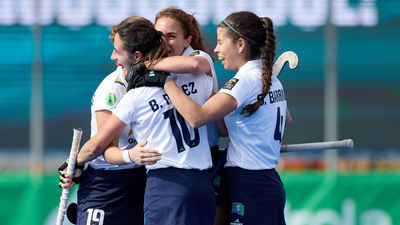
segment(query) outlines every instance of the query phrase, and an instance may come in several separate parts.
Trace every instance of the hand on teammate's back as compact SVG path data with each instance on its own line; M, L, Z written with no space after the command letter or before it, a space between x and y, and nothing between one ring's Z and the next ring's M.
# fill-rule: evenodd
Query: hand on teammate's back
M136 83L137 78L142 75L147 71L147 68L145 64L141 62L131 65L125 77L125 81L126 80L128 84L127 91L128 91L134 87L133 85L134 81Z
M147 145L147 141L143 141L145 142L138 143L134 148L129 150L129 158L134 162L139 165L151 165L156 163L161 159L161 155L158 151L153 149L149 149L145 147Z
M171 75L170 74L169 72L158 71L154 71L152 70L148 71L147 68L144 63L138 63L133 65L129 68L129 69L127 74L125 78L128 84L128 86L127 91L128 91L133 88L137 88L146 86L151 87L163 87L167 78Z
M157 71L149 70L151 71L147 71L144 75L140 76L139 76L134 85L135 87L136 88L145 86L152 87L164 87L165 81L166 83L167 78L171 76L169 72Z

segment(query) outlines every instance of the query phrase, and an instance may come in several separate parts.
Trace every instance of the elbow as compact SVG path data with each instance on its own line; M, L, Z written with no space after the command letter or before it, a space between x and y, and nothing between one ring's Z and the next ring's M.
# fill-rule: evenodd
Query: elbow
M192 118L188 120L188 123L194 128L198 128L206 124L205 122L200 119L202 118Z
M210 69L210 68L199 60L193 59L190 65L191 71L194 73L207 73Z
M196 122L189 122L190 125L194 128L198 128L202 125L200 123Z
M87 149L86 152L90 158L95 158L102 154L103 153L105 148L106 148L106 146L102 146L98 144L94 143L87 143L89 144Z

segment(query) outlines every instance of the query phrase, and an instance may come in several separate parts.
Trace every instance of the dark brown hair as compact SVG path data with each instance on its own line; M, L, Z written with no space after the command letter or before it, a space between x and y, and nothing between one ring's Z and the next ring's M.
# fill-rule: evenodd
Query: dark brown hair
M141 62L150 62L150 65L161 58L167 56L167 41L160 31L155 30L154 25L148 20L142 17L130 17L124 20L119 24L113 27L110 39L113 40L117 32L123 44L123 48L132 56L136 51L140 51L143 55L143 58L133 63L134 64Z
M207 42L202 36L200 30L200 26L198 22L195 18L194 15L189 14L182 10L174 7L170 7L161 11L156 15L155 22L162 17L166 17L171 18L179 22L180 22L182 29L183 27L184 35L185 39L186 37L187 39L190 34L192 36L192 40L190 44L191 47L196 50L201 50L208 53L212 57L211 53L210 48ZM203 46L206 45L207 49Z
M252 12L244 11L236 12L231 14L222 21L218 26L219 27L227 29L227 35L235 42L240 38L244 39L249 47L245 51L245 58L251 60L259 58L262 52L262 78L263 84L262 93L262 97L257 99L257 101L244 107L241 113L246 116L250 116L256 112L260 106L269 91L271 84L272 69L276 45L273 24L271 19L267 17L260 18Z

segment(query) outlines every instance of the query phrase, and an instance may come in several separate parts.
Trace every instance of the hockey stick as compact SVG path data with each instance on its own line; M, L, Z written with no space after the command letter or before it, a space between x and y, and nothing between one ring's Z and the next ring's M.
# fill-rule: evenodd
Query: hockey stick
M320 142L306 143L298 144L282 145L281 148L281 153L293 152L314 151L330 150L337 149L352 149L354 145L354 143L352 139L346 139L340 141Z
M280 151L282 153L296 152L315 151L334 150L341 149L346 150L351 149L354 147L354 143L352 139L347 139L339 141L322 142L318 142L306 143L296 144L282 145ZM226 148L218 161L214 166L210 172L210 176L212 182L213 181L226 162L226 155L227 151Z
M74 127L73 132L73 137L72 144L70 152L67 170L67 174L73 174L75 167L76 159L79 148L82 135L82 130L80 129L75 129ZM63 189L62 194L60 198L60 202L57 216L57 220L56 225L62 225L64 220L67 205L68 197L70 191L69 187Z
M289 64L289 66L292 70L297 68L298 62L298 57L296 53L292 51L286 51L280 55L274 64L272 70L274 74L278 77L281 71L286 63L287 61Z

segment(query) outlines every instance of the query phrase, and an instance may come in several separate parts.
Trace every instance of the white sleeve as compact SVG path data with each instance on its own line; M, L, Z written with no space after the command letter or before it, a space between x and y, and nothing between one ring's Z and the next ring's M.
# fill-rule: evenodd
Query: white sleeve
M123 122L127 125L132 123L131 122L133 121L134 115L133 115L135 111L134 108L135 105L133 101L135 98L133 97L134 93L133 94L134 90L133 89L130 91L122 97L121 101L118 103L117 107L113 110L113 114L117 117Z
M251 90L250 80L245 76L242 74L237 74L232 78L221 88L219 92L225 93L230 95L235 98L238 104L237 108L239 108L244 104L245 104Z
M104 110L112 111L114 108L117 102L117 97L115 93L109 89L101 86L98 88L102 88L102 90L96 92L93 101L93 107L94 111L102 110L106 109Z
M195 57L201 56L205 58L206 58L210 65L211 66L213 66L213 62L211 56L205 52L198 50L194 51L192 54L194 54ZM197 53L198 54L195 54L193 53Z
M119 86L120 85L115 83L115 79L114 77L109 75L109 76L104 79L97 89L94 95L93 102L93 107L94 111L103 110L107 110L112 111L116 106L118 102L119 102L123 95L120 90Z
M205 58L209 62L212 75L213 79L213 89L215 93L217 93L219 89L218 87L218 83L216 74L213 61L210 55L205 52L201 51L198 51L198 54L194 55L195 56L201 56Z

